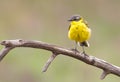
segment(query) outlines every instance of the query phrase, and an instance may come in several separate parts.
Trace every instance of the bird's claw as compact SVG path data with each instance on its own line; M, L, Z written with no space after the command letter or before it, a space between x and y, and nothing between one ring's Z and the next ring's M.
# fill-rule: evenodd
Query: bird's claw
M80 52L76 49L70 49L75 52L75 54Z
M81 51L81 55L88 56L85 52L84 50L82 53Z

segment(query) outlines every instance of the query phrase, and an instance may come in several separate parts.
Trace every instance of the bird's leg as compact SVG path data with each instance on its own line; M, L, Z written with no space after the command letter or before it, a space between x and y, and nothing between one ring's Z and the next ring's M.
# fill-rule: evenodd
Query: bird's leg
M75 41L75 51L77 51L77 41Z
M79 42L75 41L75 48L71 50L75 52L76 55L76 52L80 52L77 50L77 43Z
M82 50L84 50L80 53L83 54L85 55L83 56L88 56L85 51L84 46L82 46Z
M82 53L85 54L85 50L83 45L82 48Z
M77 50L78 43L79 42L75 41L75 49L74 50L76 55L76 52L80 52Z

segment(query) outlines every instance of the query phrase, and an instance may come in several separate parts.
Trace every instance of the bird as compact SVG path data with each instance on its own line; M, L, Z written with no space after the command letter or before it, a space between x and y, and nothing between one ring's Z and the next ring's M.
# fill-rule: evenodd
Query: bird
M75 42L75 49L73 50L78 51L77 49L78 43L82 48L84 54L85 52L84 47L89 47L88 39L89 40L91 36L91 30L87 23L87 21L85 21L83 17L79 15L73 15L73 17L72 15L68 21L70 22L69 28L68 31L69 29L68 33L68 37L70 40L74 40Z

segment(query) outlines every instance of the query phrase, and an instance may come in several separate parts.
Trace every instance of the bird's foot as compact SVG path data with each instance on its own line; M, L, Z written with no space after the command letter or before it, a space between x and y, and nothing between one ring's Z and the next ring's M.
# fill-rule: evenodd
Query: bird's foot
M81 51L81 55L88 56L84 50L82 53Z
M70 49L75 52L75 54L80 52L76 49Z

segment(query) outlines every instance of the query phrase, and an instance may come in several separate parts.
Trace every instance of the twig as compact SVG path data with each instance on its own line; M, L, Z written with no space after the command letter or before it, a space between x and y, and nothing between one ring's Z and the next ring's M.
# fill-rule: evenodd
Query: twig
M46 72L48 68L51 63L55 58L57 55L58 54L53 53L46 63L42 70L42 72Z
M103 79L109 74L113 74L119 76L120 76L120 67L113 65L101 59L99 59L93 56L91 56L87 54L81 54L80 52L76 52L76 53L73 51L69 49L65 49L65 48L50 44L38 41L28 40L24 40L21 39L17 40L6 40L1 42L1 45L5 46L0 52L0 62L8 52L14 48L19 47L26 47L37 48L47 50L55 53L53 53L53 54L47 62L44 68L43 67L43 71L46 71L50 64L58 54L60 54L64 55L69 56L82 61L90 65L94 66L103 70L103 72L101 76L101 79Z
M0 52L0 62L7 54L13 47L4 47Z
M101 80L105 78L109 73L109 71L105 70L103 70L103 73L102 73L100 78Z

